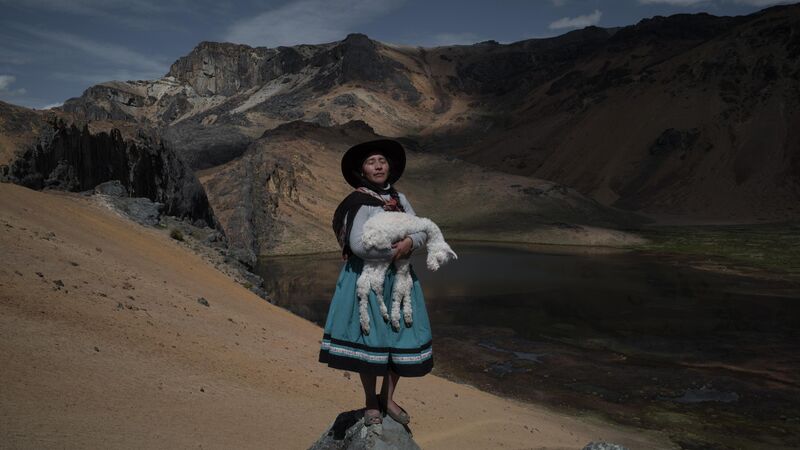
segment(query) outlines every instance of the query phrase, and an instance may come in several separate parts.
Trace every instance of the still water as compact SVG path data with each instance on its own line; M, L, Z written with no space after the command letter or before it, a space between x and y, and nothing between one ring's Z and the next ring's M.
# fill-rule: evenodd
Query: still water
M692 269L678 258L595 248L455 242L450 243L460 258L435 272L426 270L423 252L412 257L412 266L421 282L433 330L435 374L506 396L546 405L571 413L587 413L636 427L664 430L682 448L800 448L800 286L787 282L759 280ZM262 258L257 269L273 302L322 326L342 263L338 254Z

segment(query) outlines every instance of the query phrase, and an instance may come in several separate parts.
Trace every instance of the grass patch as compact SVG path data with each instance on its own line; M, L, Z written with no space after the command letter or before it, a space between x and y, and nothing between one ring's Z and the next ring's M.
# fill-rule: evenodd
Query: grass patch
M182 232L178 229L174 228L170 230L170 237L171 237L176 240L180 241L184 241L184 237Z
M681 254L706 257L718 262L788 273L800 276L800 222L774 224L680 226L664 226L644 228L638 232L652 242L646 244L628 247L637 250Z

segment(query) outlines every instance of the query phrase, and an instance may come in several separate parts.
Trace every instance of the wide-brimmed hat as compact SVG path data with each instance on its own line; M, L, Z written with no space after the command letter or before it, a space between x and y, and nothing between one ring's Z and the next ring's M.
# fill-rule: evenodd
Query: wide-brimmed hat
M370 153L379 152L388 160L389 166L389 175L387 179L387 183L395 183L401 176L404 170L406 162L405 151L401 144L396 141L388 139L381 139L357 144L346 151L341 160L341 167L342 173L346 181L352 186L357 188L361 185L359 175L361 171L363 162Z

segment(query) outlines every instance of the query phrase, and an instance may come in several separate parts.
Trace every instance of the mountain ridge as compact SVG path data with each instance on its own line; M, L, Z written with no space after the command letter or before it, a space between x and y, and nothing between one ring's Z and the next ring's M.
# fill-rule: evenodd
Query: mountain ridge
M508 44L493 42L427 48L384 44L359 33L325 44L270 48L204 41L174 63L161 80L101 83L88 89L81 97L67 100L59 112L96 123L153 128L195 170L208 175L238 161L255 145L283 124L302 121L330 128L361 120L379 136L394 137L417 148L420 154L451 158L496 172L567 186L605 206L655 217L692 220L753 222L799 220L800 208L793 207L800 198L800 132L792 124L800 122L800 4L769 8L747 16L718 17L707 14L685 14L645 19L634 25L609 29L589 27L551 38L525 40ZM336 139L302 147L310 152L346 150Z

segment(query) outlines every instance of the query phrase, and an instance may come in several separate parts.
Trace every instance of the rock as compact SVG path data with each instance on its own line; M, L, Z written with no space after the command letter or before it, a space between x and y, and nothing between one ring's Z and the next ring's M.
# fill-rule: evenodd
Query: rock
M363 410L353 410L340 413L327 431L311 446L309 450L354 450L389 449L408 450L421 448L413 440L409 429L387 416L383 420L383 424L379 425L365 426L363 422Z
M262 288L257 286L250 287L250 291L262 298L269 301L268 297L268 293Z
M243 271L242 275L243 275L247 282L251 284L251 286L258 287L262 287L264 281L262 277L256 274L249 271Z
M213 231L207 235L205 239L205 243L209 245L215 243L220 242L224 239L222 239L222 234L216 231Z
M617 444L602 442L591 442L585 446L582 450L629 450L625 447Z
M204 306L209 307L210 305L208 301L203 297L199 297L197 300L198 303Z
M116 209L134 221L143 225L154 226L158 224L160 215L164 207L163 203L153 202L147 198L139 197L132 198L124 197L108 197L108 203Z
M333 99L333 102L335 105L347 107L354 107L358 104L359 100L355 95L350 93L346 93L338 96Z
M128 195L127 190L118 179L105 182L101 183L94 187L93 193L98 194L102 194L117 197L127 197Z

